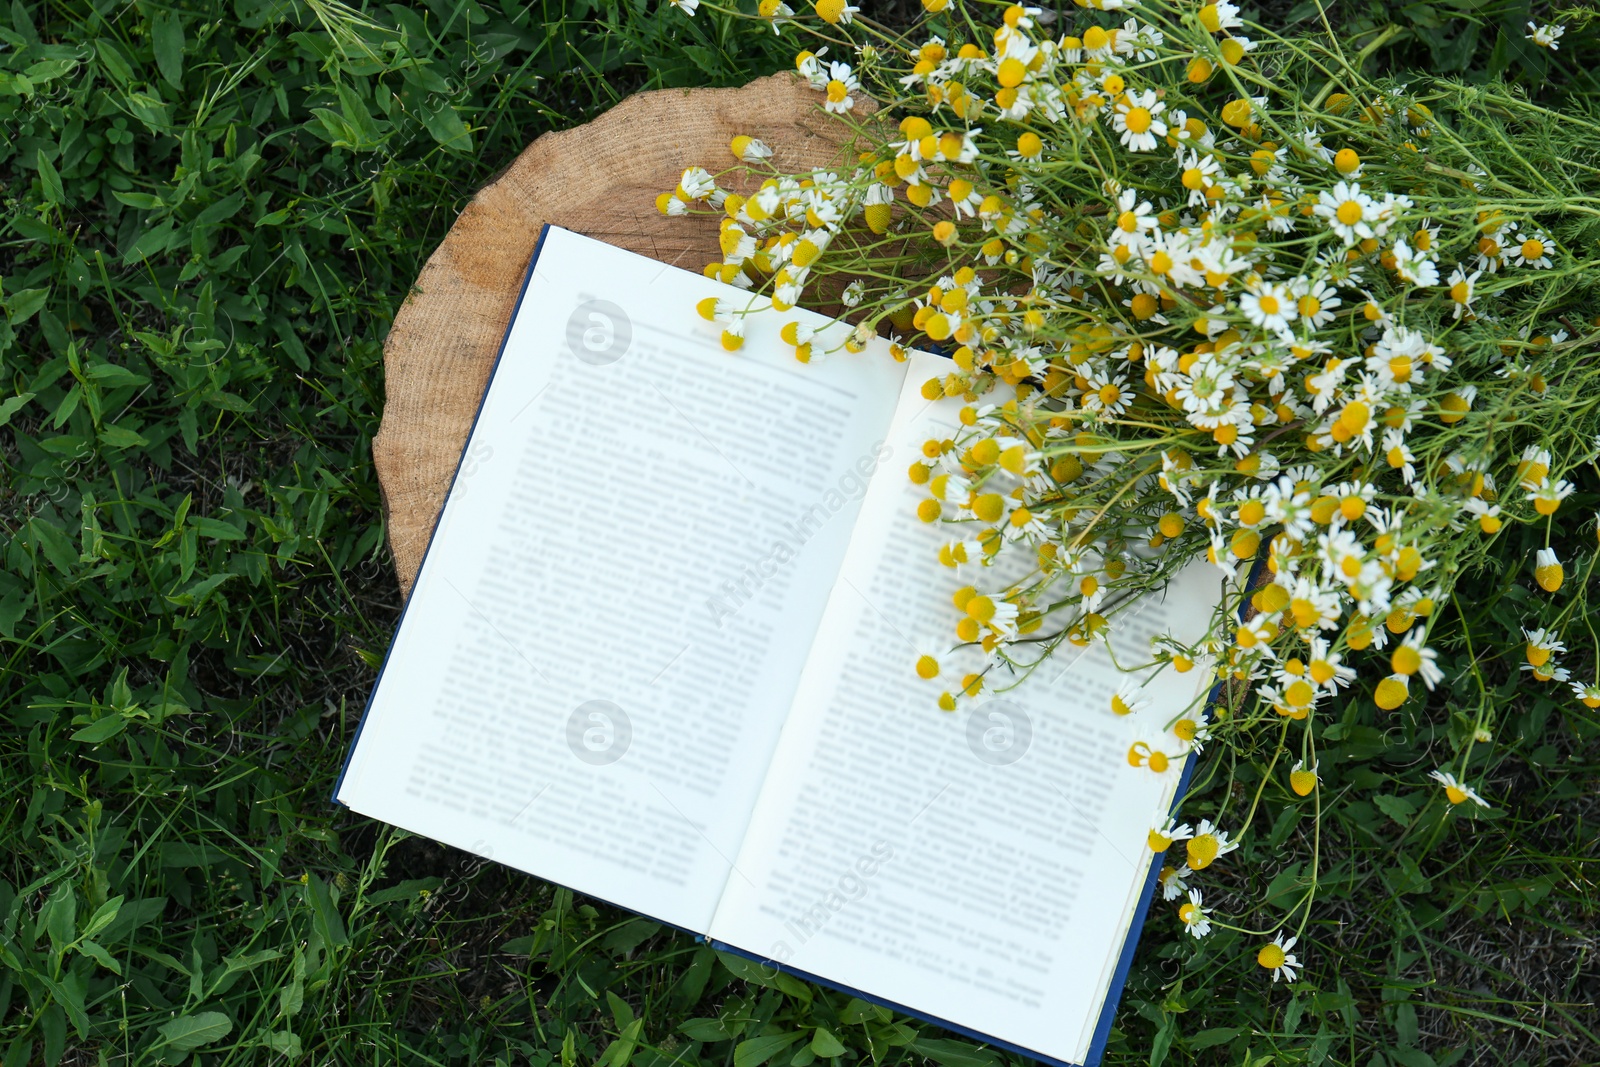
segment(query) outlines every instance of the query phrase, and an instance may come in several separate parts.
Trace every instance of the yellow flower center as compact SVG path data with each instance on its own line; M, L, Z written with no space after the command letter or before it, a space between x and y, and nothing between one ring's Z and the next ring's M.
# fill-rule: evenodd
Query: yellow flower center
M1467 793L1462 789L1456 786L1451 785L1447 785L1445 789L1447 797L1452 804L1458 804L1462 803L1468 799Z
M1362 205L1358 202L1353 200L1346 200L1336 208L1336 217L1340 223L1349 226L1360 222L1364 216Z
M1179 917L1186 925L1191 924L1197 921L1201 918L1201 909L1191 902L1187 902L1179 907Z
M835 103L840 103L848 96L848 89L844 82L834 79L829 81L826 88L826 94L829 101Z
M1259 299L1258 304L1263 314L1270 316L1279 314L1281 310L1281 304L1278 298L1272 294L1264 294Z
M1282 966L1286 961L1286 954L1281 947L1274 943L1263 946L1258 953L1257 960L1260 966L1269 970L1274 970Z
M1374 698L1377 705L1384 710L1393 710L1406 701L1408 693L1407 684L1403 676L1391 676L1379 682L1375 690Z
M1215 835L1207 833L1190 839L1186 844L1188 864L1193 870L1201 870L1209 866L1217 857L1219 850L1219 842Z
M1541 258L1545 252L1544 244L1539 239L1528 239L1522 243L1521 250L1522 255L1525 259L1534 260Z
M1471 294L1471 288L1470 283L1463 281L1459 281L1452 285L1450 289L1450 295L1453 301L1459 304L1466 304L1470 300Z
M1132 107L1126 114L1124 121L1127 129L1136 134L1143 134L1150 128L1152 121L1152 113L1145 107Z

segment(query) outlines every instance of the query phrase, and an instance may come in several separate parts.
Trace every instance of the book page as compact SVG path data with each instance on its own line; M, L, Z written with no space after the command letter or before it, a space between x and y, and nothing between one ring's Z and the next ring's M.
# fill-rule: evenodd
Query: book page
M729 354L693 305L707 295L749 300L733 288L551 226L544 241L438 527L379 679L337 799L360 812L679 926L704 932L725 882L870 475L884 462L901 463L884 441L905 371L882 343L803 366L777 334L786 319L825 322L806 311L753 317L743 350Z
M934 559L952 528L920 523L914 509L924 495L898 462L879 471L871 486L758 806L711 930L717 940L823 979L1057 1059L1081 1063L1151 864L1145 831L1169 810L1184 761L1161 774L1129 766L1126 752L1141 730L1158 739L1167 723L1200 698L1200 671L1159 673L1143 693L1151 704L1124 718L1110 711L1110 697L1124 681L1101 644L1082 651L1067 645L1014 691L981 695L950 714L937 709L937 695L960 680L922 681L912 670L918 654L954 645L952 592L966 583L993 592L1006 580L973 564L953 572ZM1153 633L1199 634L1221 594L1216 571L1186 570L1162 598L1148 597L1117 624L1110 642L1124 664L1148 663ZM914 354L891 440L897 457L915 456L925 439L953 436L960 401L923 401L918 387L943 367Z

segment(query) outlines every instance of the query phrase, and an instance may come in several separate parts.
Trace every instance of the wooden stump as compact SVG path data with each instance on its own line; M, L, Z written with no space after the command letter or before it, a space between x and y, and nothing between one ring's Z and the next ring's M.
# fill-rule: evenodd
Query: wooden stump
M774 149L773 164L785 172L844 165L850 127L821 111L821 96L796 75L782 72L736 89L660 90L636 94L587 125L538 137L501 175L476 194L428 260L384 343L386 407L372 447L386 513L388 537L403 595L408 596L458 463L541 228L547 222L692 270L719 256L715 218L664 218L655 209L655 197L673 188L685 167L698 164L717 171L732 161L728 143L738 133L757 137Z

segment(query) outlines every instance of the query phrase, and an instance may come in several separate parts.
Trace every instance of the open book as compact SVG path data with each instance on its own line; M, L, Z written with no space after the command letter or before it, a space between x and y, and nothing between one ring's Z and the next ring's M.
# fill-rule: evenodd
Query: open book
M746 299L728 286L550 226L544 230L462 461L335 795L354 810L701 935L724 947L1043 1060L1097 1062L1156 875L1145 832L1168 813L1187 760L1159 775L1127 764L1135 730L1156 734L1198 699L1197 676L1161 672L1144 690L1150 705L1119 719L1108 704L1121 681L1102 644L1051 659L1014 688L942 713L935 701L954 682L922 681L912 669L920 651L953 643L953 589L1000 587L981 567L942 568L934 556L951 532L919 521L907 469L927 439L952 434L960 401L925 401L919 387L949 363L925 352L896 363L884 342L801 365L778 331L791 318L824 330L828 320L805 311L752 316L743 350L730 354L693 308L706 295ZM1197 637L1220 597L1214 570L1202 566L1122 618L1109 639L1124 663L1146 662L1153 633Z

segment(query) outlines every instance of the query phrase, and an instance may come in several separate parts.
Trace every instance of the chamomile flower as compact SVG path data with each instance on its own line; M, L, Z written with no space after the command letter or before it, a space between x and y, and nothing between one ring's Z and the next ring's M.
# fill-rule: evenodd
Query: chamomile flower
M1313 212L1325 220L1327 226L1349 246L1361 240L1373 238L1376 234L1374 226L1379 216L1378 205L1361 190L1359 183L1340 181L1330 190L1321 191Z
M1193 830L1188 823L1179 824L1172 816L1151 827L1147 835L1147 845L1154 852L1165 852L1173 843L1190 839L1193 835Z
M861 86L849 64L831 61L828 68L828 79L824 87L826 98L824 107L828 112L841 114L850 112L854 105L852 93L860 91Z
M1459 781L1453 773L1437 769L1431 771L1429 777L1438 782L1444 788L1447 798L1452 805L1457 805L1470 800L1482 807L1489 807L1488 803L1472 789Z
M1527 497L1539 515L1546 516L1552 515L1558 510L1560 503L1575 491L1575 485L1563 479L1552 481L1547 477L1527 493Z
M1279 932L1271 942L1261 948L1257 954L1257 962L1263 968L1271 972L1274 984L1281 978L1291 982L1297 977L1297 971L1302 965L1290 951L1298 940L1293 937L1285 939L1283 933Z
M1186 716L1177 720L1172 727L1173 734L1186 746L1186 750L1197 753L1203 750L1204 745L1211 737L1209 726L1197 718Z
M1188 933L1198 940L1211 932L1211 922L1202 905L1202 892L1197 888L1188 890L1188 900L1178 908L1178 916Z
M1199 871L1209 866L1217 859L1235 850L1239 847L1237 842L1230 841L1227 833L1203 818L1196 829L1195 835L1186 842L1186 850L1188 865L1192 870Z
M1449 295L1452 302L1452 319L1459 319L1465 314L1471 313L1472 309L1471 305L1474 298L1476 282L1483 272L1482 269L1473 271L1469 276L1459 265L1452 272L1448 279Z
M1336 288L1323 278L1310 279L1302 277L1290 283L1290 291L1295 297L1295 310L1301 323L1311 329L1320 329L1335 320L1334 309L1343 304Z
M1553 264L1549 254L1552 246L1549 237L1540 230L1527 230L1517 234L1509 248L1509 260L1515 265L1539 269L1550 269Z
M1570 684L1575 697L1588 708L1593 709L1600 708L1600 683L1593 683L1587 684L1573 680Z
M1396 676L1410 677L1419 675L1430 692L1443 678L1443 674L1436 662L1437 653L1424 645L1425 635L1420 628L1411 631L1391 655L1391 668Z
M1317 635L1310 640L1306 665L1307 675L1314 684L1327 691L1332 692L1339 688L1347 686L1356 678L1356 671L1343 664L1341 654L1333 650L1328 639Z
M1252 324L1262 329L1281 334L1288 332L1290 318L1298 313L1296 302L1287 286L1264 282L1256 291L1244 293L1239 302L1240 310Z
M1146 699L1139 699L1140 686L1132 681L1123 684L1110 700L1110 707L1113 713L1119 716L1129 715L1149 705L1150 701Z
M860 7L849 5L843 0L815 0L814 8L817 16L827 23L838 25L849 25L853 20L854 15L860 12Z
M1313 764L1310 768L1306 768L1303 760L1297 760L1290 772L1289 779L1292 791L1297 795L1302 797L1307 796L1316 788L1320 781L1317 771L1317 765Z
M1553 593L1560 589L1564 581L1564 568L1553 550L1547 547L1536 551L1534 574L1536 583L1545 591Z
M1403 237L1394 245L1395 272L1401 279L1420 287L1432 287L1438 285L1439 275L1437 264L1427 254L1413 250Z
M1215 2L1204 4L1198 13L1199 22L1208 32L1215 34L1242 27L1243 22L1239 15L1239 7L1227 0L1215 0Z
M1160 750L1153 748L1149 741L1141 737L1135 740L1128 750L1127 759L1130 766L1146 768L1155 773L1164 773L1175 765L1173 757Z
M1146 152L1155 150L1159 138L1165 138L1169 128L1160 117L1166 106L1158 97L1154 90L1146 90L1142 93L1135 91L1126 93L1118 103L1112 121L1121 143L1131 151Z
M1558 41L1565 31L1565 27L1561 25L1549 24L1538 25L1529 20L1527 27L1530 32L1524 37L1539 47L1555 51L1559 50Z
M1474 264L1479 270L1494 274L1508 261L1509 255L1508 248L1513 238L1512 226L1506 224L1485 230L1477 240Z
M1161 887L1164 901L1170 901L1184 895L1189 888L1186 879L1194 873L1186 865L1178 867L1163 866L1158 875L1158 881Z
M1542 627L1533 631L1523 626L1522 635L1529 641L1522 649L1531 667L1541 667L1549 662L1551 657L1558 653L1565 653L1566 647L1561 638Z

